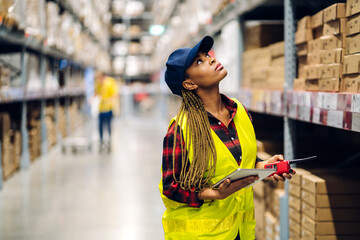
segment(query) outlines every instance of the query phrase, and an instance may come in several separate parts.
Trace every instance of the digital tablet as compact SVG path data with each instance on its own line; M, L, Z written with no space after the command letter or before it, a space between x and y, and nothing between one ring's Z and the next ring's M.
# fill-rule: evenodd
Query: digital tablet
M227 176L222 179L212 186L212 188L216 188L220 186L219 185L227 179L229 179L232 181L234 181L251 176L257 176L260 178L253 183L245 187L250 187L259 181L260 181L272 174L273 173L277 171L273 169L243 169L239 168Z

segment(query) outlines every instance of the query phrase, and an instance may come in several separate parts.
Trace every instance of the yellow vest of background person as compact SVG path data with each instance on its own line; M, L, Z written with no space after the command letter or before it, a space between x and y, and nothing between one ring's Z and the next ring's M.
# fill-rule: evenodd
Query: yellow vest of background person
M118 90L116 80L110 77L105 77L103 83L97 82L95 90L96 94L100 96L99 111L100 113L107 112L114 110L115 107L117 103L117 98Z
M169 199L162 194L162 180L159 185L160 193L166 208L162 221L165 234L165 239L170 240L210 239L223 240L229 240L234 239L239 232L241 240L251 240L255 239L255 226L253 196L252 187L248 188L244 188L222 200L207 201L199 208L188 207L187 204L177 202ZM252 169L255 165L257 150L255 133L251 122L246 111L240 102L234 99L237 104L237 111L234 120L242 151L242 160L239 168L245 168ZM217 159L215 175L210 181L211 186L239 167L238 163L225 145L218 137L215 132L211 130L216 147ZM186 142L186 118L181 128ZM189 160L192 161L192 147L190 147L189 154ZM173 118L170 124L177 119Z

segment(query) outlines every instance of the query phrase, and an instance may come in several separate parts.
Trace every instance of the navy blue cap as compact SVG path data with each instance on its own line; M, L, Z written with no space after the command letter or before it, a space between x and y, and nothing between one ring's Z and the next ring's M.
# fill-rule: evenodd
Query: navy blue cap
M191 65L199 51L207 53L212 47L214 42L213 38L209 36L206 36L192 48L181 48L174 51L169 57L166 63L167 68L165 74L165 81L172 92L174 94L181 96L182 83L184 79L184 75L187 68Z

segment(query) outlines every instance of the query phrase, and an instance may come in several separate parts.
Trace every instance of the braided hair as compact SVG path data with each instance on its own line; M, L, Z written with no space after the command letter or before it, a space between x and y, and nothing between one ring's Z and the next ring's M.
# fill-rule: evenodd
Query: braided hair
M182 124L185 116L187 121L186 128L186 149L189 151L185 151L182 141L183 136L181 126L179 130L181 150L182 154L182 166L179 179L176 178L174 170L173 172L173 176L176 182L180 183L180 187L185 190L196 191L200 191L209 186L209 180L215 175L216 161L216 150L214 141L212 135L207 113L201 99L192 91L183 88L182 91L183 100L177 117L174 132L173 165L175 167L175 149L177 138L177 130ZM190 146L192 146L193 152L193 159L190 164L189 155Z

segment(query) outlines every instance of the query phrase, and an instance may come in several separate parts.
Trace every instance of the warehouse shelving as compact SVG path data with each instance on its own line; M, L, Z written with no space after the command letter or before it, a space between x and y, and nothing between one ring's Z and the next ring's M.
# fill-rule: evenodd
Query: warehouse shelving
M21 81L21 86L8 88L0 90L0 104L5 109L9 106L18 106L21 110L20 119L21 124L20 129L22 138L22 147L21 154L20 169L24 169L28 168L30 164L29 141L29 134L27 125L28 117L28 107L32 105L37 106L40 110L41 138L41 154L46 153L48 149L47 142L47 132L45 120L46 115L45 110L49 102L54 108L54 123L58 132L60 122L65 120L66 128L66 135L70 134L72 123L70 123L70 103L83 98L85 94L85 89L79 86L75 86L70 80L71 75L70 69L80 72L84 72L86 68L96 68L96 67L76 61L73 56L65 53L55 48L48 46L45 40L40 40L29 35L23 31L17 31L11 30L5 26L0 25L0 39L1 47L0 52L3 54L10 54L15 53L20 55L19 69ZM36 54L39 62L39 68L37 69L41 83L41 88L32 90L27 88L28 70L28 62L29 54ZM102 50L108 52L107 45L102 44L100 40L87 28L71 8L66 5L64 1L56 0L51 1L57 3L61 10L68 12L81 23L82 31L86 33ZM55 90L45 88L46 61L49 61L47 67L58 81L60 81L60 74L62 79L59 83L59 88ZM59 117L60 106L63 106L65 118L61 120ZM57 142L61 141L61 134L56 132ZM66 61L66 66L61 70L61 61ZM3 185L3 179L1 175L0 180L0 190ZM0 173L3 167L0 164Z

